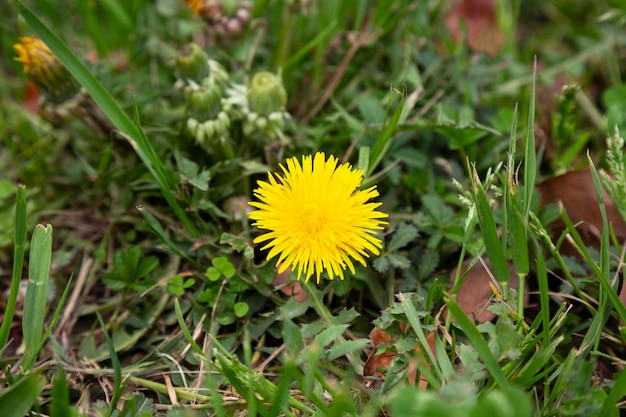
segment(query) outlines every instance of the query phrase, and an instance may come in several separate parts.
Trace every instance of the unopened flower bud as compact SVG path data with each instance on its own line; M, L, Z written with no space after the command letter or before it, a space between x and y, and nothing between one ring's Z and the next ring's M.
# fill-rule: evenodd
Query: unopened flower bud
M249 111L256 113L261 116L268 116L273 112L282 110L286 104L287 100L286 92L281 82L276 75L269 72L261 72L254 75L250 83L247 95L249 107Z
M210 71L208 55L202 50L200 46L194 43L189 43L182 50L177 53L175 58L176 66L181 78L194 81L199 82L209 76Z
M191 89L187 90L187 102L189 106L190 116L199 120L212 120L216 118L222 109L221 104L221 92L218 86L215 85L211 86L200 85L197 89Z
M15 60L22 63L24 68L24 73L34 82L38 85L52 102L59 103L63 102L76 95L79 90L79 86L73 77L65 67L43 42L39 39L28 37L21 37L19 43L13 46L18 56Z

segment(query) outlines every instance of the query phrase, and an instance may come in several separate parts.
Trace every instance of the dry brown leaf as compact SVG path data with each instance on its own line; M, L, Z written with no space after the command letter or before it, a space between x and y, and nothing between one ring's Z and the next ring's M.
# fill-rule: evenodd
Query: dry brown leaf
M537 186L540 195L543 208L548 205L561 203L571 220L574 224L582 222L576 229L586 245L599 247L602 224L602 218L589 168L570 172L547 179ZM622 241L626 239L626 226L613 202L603 189L604 202L608 219L614 229L616 237ZM549 227L555 239L559 237L565 229L563 221L559 219L550 224ZM561 254L577 256L578 252L566 242L561 249Z
M446 16L445 20L445 24L455 42L458 43L463 39L464 29L466 29L466 40L469 47L474 51L485 52L494 57L503 47L505 43L505 39L497 20L495 0L460 0L450 11Z
M384 379L385 372L388 368L392 361L395 353L391 351L382 352L381 354L377 354L378 346L382 344L386 345L390 345L392 340L388 334L379 328L374 328L369 335L370 341L373 346L372 352L371 353L365 362L363 372L364 376L375 376L379 378Z
M483 256L473 267L467 274L457 293L456 301L464 312L478 323L482 323L493 320L497 315L487 310L490 304L493 293L491 286L494 282L491 277L491 266L486 256ZM510 278L509 287L517 290L518 284L518 277L513 268L513 264L509 263ZM463 262L461 273L464 274L472 260L468 259ZM450 280L453 284L456 273L455 268L450 275ZM528 302L528 293L525 293L525 306Z
M365 363L363 372L364 376L375 376L381 379L385 379L385 374L397 352L387 351L377 354L377 350L379 345L383 344L387 346L393 344L393 339L384 331L378 328L374 328L369 335L371 343L374 347L371 353ZM420 354L419 346L416 350L418 355L409 363L407 377L410 384L414 385L416 378L418 367L418 358L426 356ZM434 354L435 351L435 335L433 331L427 333L427 340L429 347ZM419 388L424 389L428 386L428 382L421 374L418 383Z
M291 267L289 267L281 273L277 273L277 274L273 283L274 287L277 288L286 295L293 297L296 301L301 302L306 301L308 296L306 292L299 281L289 281L288 277L292 271Z

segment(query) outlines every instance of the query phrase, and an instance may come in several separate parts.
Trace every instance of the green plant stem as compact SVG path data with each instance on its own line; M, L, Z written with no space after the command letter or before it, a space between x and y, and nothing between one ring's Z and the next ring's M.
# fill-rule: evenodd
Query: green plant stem
M24 259L26 238L26 206L25 187L19 184L17 191L15 211L14 248L13 265L10 289L2 324L0 326L0 354L4 349L8 341L10 329L12 323L17 299L20 287Z
M518 295L518 311L517 311L520 321L524 321L524 312L525 308L524 303L524 298L525 286L526 274L518 274L518 287L517 291Z

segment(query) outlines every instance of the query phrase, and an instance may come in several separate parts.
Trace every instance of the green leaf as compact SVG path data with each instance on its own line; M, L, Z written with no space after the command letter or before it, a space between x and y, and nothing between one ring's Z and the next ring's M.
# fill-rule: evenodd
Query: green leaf
M320 346L324 347L328 345L336 340L343 335L345 331L350 326L346 324L340 325L334 325L329 327L317 335L316 339Z
M609 393L606 399L603 404L599 417L612 417L620 414L616 404L626 396L626 370L622 370L617 378L614 378L614 384Z
M298 302L293 298L289 298L285 304L279 308L278 320L282 320L291 319L298 317L302 315L307 311L310 306L310 302Z
M456 318L458 324L469 339L472 345L487 368L493 378L502 389L508 389L510 386L498 362L489 348L487 343L476 327L467 316L456 302L452 300L448 302L448 307L453 316Z
M393 267L402 269L406 269L410 267L411 263L409 259L402 255L394 254L389 254L385 256Z
M44 325L48 293L49 276L52 251L52 234L53 230L51 225L37 225L32 236L29 259L29 277L24 306L22 325L25 351L24 355L23 364L29 364L34 361L37 357Z
M143 278L151 272L157 267L158 267L159 263L158 259L154 256L148 256L140 261L135 273L135 279Z
M232 263L225 257L217 257L212 259L212 263L213 267L217 269L220 273L224 275L225 277L230 278L236 273L235 269Z
M533 409L529 396L520 388L516 387L512 387L506 390L494 390L489 392L479 400L478 404L471 414L471 417L481 417L485 416L496 417L531 417L533 414Z
M0 328L0 356L6 345L9 337L10 329L13 319L17 299L19 292L25 252L25 246L27 237L26 230L26 196L25 187L21 185L17 189L16 203L15 207L14 246L13 265L10 288L4 315Z
M349 309L345 308L339 312L335 318L335 323L340 324L344 324L352 322L355 319L361 315L354 307L353 307Z
M286 349L288 353L295 357L299 355L302 351L304 347L302 336L300 329L293 321L289 319L285 319L283 322L282 331L283 340Z
M39 372L24 376L18 381L0 392L0 408L4 417L23 417L28 414L32 407L36 402L46 383L46 381L40 376Z
M50 417L68 417L76 414L76 411L71 410L69 402L69 391L66 378L65 377L65 371L60 367L57 372L52 385L51 400L51 410Z
M389 269L390 263L389 258L388 260L387 256L383 255L378 257L373 261L372 265L375 270L380 273L385 273Z
M217 281L222 275L220 271L217 268L213 267L209 267L206 272L207 276L210 281Z
M336 345L331 347L327 352L328 360L334 360L341 357L345 356L349 353L354 353L358 356L365 347L369 346L370 342L369 339L357 339L355 340L349 340L341 344Z
M471 178L473 191L480 229L482 233L487 253L495 278L500 282L508 282L510 278L510 272L502 246L498 236L497 228L488 199L476 171L475 167L471 168L472 173Z
M405 94L398 93L401 97L400 101L395 110L390 121L387 123L385 122L382 130L371 150L369 159L368 170L366 173L365 178L369 178L378 165L382 160L389 146L389 143L395 132L404 106L405 98ZM390 93L388 107L387 112L391 105L391 99L392 95ZM366 188L368 184L362 186Z
M227 244L231 246L235 250L238 252L244 251L243 250L248 247L247 242L247 238L225 232L221 234L219 244Z
M417 228L411 225L405 224L401 224L393 235L387 249L388 252L394 252L405 246L416 238L417 238L419 234Z
M233 309L236 317L241 318L247 315L247 314L249 310L249 306L247 303L243 302L239 302L234 305Z

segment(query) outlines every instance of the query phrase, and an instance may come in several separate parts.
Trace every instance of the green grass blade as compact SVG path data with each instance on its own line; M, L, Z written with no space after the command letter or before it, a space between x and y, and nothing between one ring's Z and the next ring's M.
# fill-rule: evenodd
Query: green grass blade
M45 385L45 380L37 373L33 373L22 378L14 384L0 392L0 407L3 417L23 417L28 414L32 407L37 401L38 397Z
M428 381L437 389L444 382L442 372L438 362L429 344L425 335L415 307L409 298L405 298L401 293L400 298L401 305L411 326L417 337L421 346L420 348L428 359L437 378L437 381Z
M32 236L29 259L29 276L24 305L22 328L24 339L24 345L25 351L23 360L23 364L29 364L33 362L38 354L45 319L52 249L52 225L37 225Z
M59 365L56 375L52 384L51 401L51 408L50 417L66 417L72 415L69 402L69 391L64 371Z
M497 227L484 189L477 174L475 167L471 167L471 176L472 186L478 217L478 221L485 245L486 250L495 278L502 283L508 283L510 276L509 268L506 259L505 254L498 236Z
M130 17L122 6L118 0L102 0L101 2L104 7L109 11L114 18L115 22L121 26L120 29L132 33L134 30L134 26Z
M498 385L503 389L509 389L510 385L503 372L497 360L492 353L486 341L476 327L470 320L458 304L454 301L449 301L447 305L451 313L456 319L458 324L466 335L489 372Z
M537 278L539 289L539 293L541 309L540 313L542 321L544 340L544 344L548 345L550 341L549 327L550 323L549 289L548 282L547 271L541 249L538 243L534 241L535 254L537 270Z
M182 313L178 299L177 297L175 300L175 312L177 320L185 338L194 350L201 358L205 358L205 355L201 347L196 343L188 329L185 323L185 320Z
M406 93L402 93L400 102L394 112L389 123L384 123L381 132L373 146L370 152L370 156L368 170L366 173L365 178L367 178L371 175L383 158L400 119L404 105ZM391 106L391 95L390 97L388 106Z
M14 224L14 247L13 266L10 290L2 323L0 326L0 353L5 348L8 341L11 326L13 318L22 275L26 240L26 195L24 185L19 185L17 191Z
M121 365L118 357L116 353L114 345L104 322L99 312L97 312L97 317L101 327L106 344L110 354L111 364L114 373L113 392L109 408L109 413L108 417L111 417L116 408L118 402L123 394L124 386L122 378Z
M314 48L316 47L328 37L329 37L332 32L336 30L337 22L333 21L331 24L325 27L319 32L317 36L292 55L287 62L283 65L283 70L286 70L292 66L296 64L308 53Z
M110 94L67 46L63 41L59 38L25 6L19 0L15 0L15 4L26 21L65 66L68 70L85 89L99 106L112 123L132 145L141 160L155 178L165 199L192 236L197 237L199 233L184 211L179 205L171 190L171 176L156 154L139 125L134 123L121 108Z
M534 70L533 74L531 95L528 113L528 119L525 150L524 173L524 187L525 219L528 219L529 212L531 207L533 192L534 194L535 187L537 168L534 129L535 105L536 75L536 69L537 63L535 58Z

